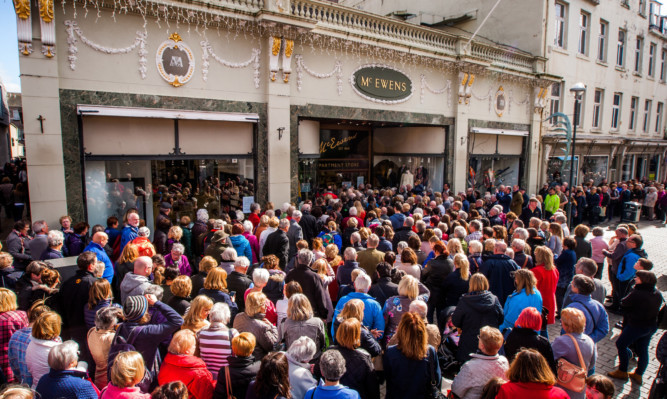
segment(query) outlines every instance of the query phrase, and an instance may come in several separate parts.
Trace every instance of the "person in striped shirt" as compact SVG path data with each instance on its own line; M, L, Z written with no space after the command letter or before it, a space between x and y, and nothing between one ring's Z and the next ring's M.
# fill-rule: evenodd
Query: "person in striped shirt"
M199 331L198 336L200 356L204 361L208 369L212 374L215 380L221 367L228 366L228 357L232 356L231 347L231 341L234 336L238 335L238 331L232 328L227 327L231 316L230 309L226 303L220 302L215 304L209 313L210 326Z

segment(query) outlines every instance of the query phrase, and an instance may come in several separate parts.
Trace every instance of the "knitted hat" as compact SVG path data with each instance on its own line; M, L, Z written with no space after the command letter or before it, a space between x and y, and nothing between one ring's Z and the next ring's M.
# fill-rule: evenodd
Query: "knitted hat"
M123 307L124 314L127 321L134 322L138 321L143 317L146 312L148 308L148 304L147 299L143 296L131 296L127 297Z

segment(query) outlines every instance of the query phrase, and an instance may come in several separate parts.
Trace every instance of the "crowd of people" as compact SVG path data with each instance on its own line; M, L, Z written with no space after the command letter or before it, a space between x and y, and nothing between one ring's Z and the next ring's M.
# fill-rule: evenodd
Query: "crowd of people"
M533 197L514 185L482 194L471 189L454 195L446 184L441 192L362 188L321 191L314 199L280 206L252 204L249 215L234 211L211 220L206 209L198 209L195 221L176 215L168 198L160 204L154 232L134 209L128 210L122 219L108 217L107 226L92 226L63 215L57 229L50 229L45 221L17 221L0 256L0 376L6 387L0 397L83 398L245 398L249 399L356 398L442 398L442 376L454 378L448 396L454 398L611 398L615 394L612 379L596 373L597 344L610 333L608 312L624 314L617 343L619 364L609 377L641 385L649 362L649 342L656 331L663 300L640 234L632 223L617 224L614 237L607 241L598 222L613 215L640 190L647 218L665 218L667 208L664 184L627 182L619 185L588 184L571 191L558 184L547 185ZM76 257L76 274L63 280L52 260L68 256ZM560 323L561 334L550 342L547 326ZM608 294L601 280L605 267L613 290ZM570 232L566 212L577 221ZM637 356L637 368L629 370L630 358Z

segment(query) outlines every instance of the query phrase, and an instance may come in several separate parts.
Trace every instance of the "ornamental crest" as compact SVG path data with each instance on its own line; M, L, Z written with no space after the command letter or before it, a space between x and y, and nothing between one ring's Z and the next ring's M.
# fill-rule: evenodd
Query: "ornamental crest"
M192 78L195 67L195 62L193 53L189 46L186 45L178 33L174 33L169 36L169 40L162 43L158 48L156 55L156 63L158 71L163 78L174 87L179 87L185 84Z

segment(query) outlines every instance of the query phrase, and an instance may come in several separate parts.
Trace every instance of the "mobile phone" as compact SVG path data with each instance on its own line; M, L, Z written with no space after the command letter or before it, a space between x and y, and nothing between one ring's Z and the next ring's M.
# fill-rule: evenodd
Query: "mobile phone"
M235 297L236 293L236 291L232 291L229 293L230 297Z

